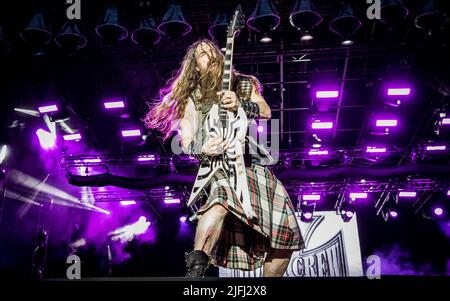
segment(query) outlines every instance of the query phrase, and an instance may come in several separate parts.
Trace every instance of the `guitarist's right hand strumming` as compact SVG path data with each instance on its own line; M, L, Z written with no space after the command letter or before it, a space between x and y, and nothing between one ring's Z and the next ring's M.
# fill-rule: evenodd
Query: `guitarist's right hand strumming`
M229 142L225 139L224 141L221 137L213 138L210 137L204 144L201 149L203 154L209 156L215 156L222 155L227 149L229 145Z

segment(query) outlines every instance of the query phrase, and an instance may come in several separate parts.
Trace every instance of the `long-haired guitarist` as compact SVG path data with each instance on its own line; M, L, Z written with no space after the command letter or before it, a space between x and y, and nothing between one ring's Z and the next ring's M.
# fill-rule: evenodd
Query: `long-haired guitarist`
M198 221L195 239L194 250L186 255L187 277L202 277L209 264L234 269L253 270L263 266L264 276L283 276L293 251L303 249L304 243L294 212L294 208L288 195L282 184L262 162L265 162L260 154L248 154L245 167L250 201L255 216L250 217L244 212L243 205L232 188L226 172L220 171L214 175L209 185L205 188L195 215ZM241 106L249 119L271 119L271 110L262 95L262 88L256 77L243 75L233 71L231 91L222 91L222 82L225 56L221 52L216 44L208 40L199 40L189 47L178 71L161 91L159 100L150 109L145 120L147 127L160 130L168 139L172 132L178 130L181 146L186 153L195 154L203 162L226 152L231 142L219 137L213 138L203 131L203 126L213 105L220 103L227 111L236 112Z

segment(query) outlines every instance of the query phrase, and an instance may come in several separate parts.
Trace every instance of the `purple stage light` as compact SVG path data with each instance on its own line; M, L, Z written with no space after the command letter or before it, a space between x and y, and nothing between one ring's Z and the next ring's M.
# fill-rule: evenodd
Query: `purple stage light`
M308 151L308 155L312 156L319 155L327 155L329 154L328 150L312 149Z
M443 118L441 122L443 126L444 125L450 125L450 118Z
M185 223L187 221L187 217L185 216L181 216L179 219L179 220L181 223Z
M447 196L450 196L450 190L447 191Z
M320 99L323 98L337 98L339 95L339 91L335 90L329 90L327 91L316 91L316 98Z
M398 124L398 120L394 119L380 119L376 120L376 126L379 127L396 127Z
M310 200L313 201L317 201L321 199L321 195L317 194L306 194L302 195L302 200L306 201Z
M71 134L65 135L64 134L63 139L66 141L81 140L81 135L78 133L74 134Z
M180 204L181 202L182 201L178 198L167 197L164 199L164 203L167 204Z
M131 200L123 200L125 201L120 201L120 203L122 206L126 206L135 205L136 203L135 201Z
M426 151L432 151L430 152L437 151L444 151L448 148L447 147L446 145L430 145L426 146Z
M156 160L154 159L156 159L154 155L143 155L139 156L137 160L138 160L138 162L154 161Z
M261 125L258 125L257 130L259 133L262 133L264 129L265 128Z
M405 96L410 95L411 89L409 88L389 88L387 91L387 95L390 96Z
M43 106L38 108L39 112L42 113L47 113L54 112L58 111L58 109L57 105L50 105L46 106Z
M433 212L435 212L433 213L437 216L441 216L444 212L442 208L440 207L436 207Z
M125 106L124 101L120 100L120 101L115 100L117 101L105 101L104 104L105 109L109 109L124 108Z
M400 191L399 193L399 197L408 198L415 198L417 196L417 192L413 191Z
M56 143L56 140L52 133L46 131L42 129L38 129L36 132L36 134L38 137L41 147L45 150L51 149L55 147Z
M312 129L332 129L333 127L333 122L323 122L316 120L318 121L313 121L311 125Z
M352 218L354 214L354 212L352 211L346 211L345 214L348 218Z
M391 217L396 218L398 217L398 213L395 211L390 211L389 213Z
M305 214L303 215L305 219L310 220L313 216L313 214L309 212L305 212L307 213L303 213Z
M367 198L367 193L363 192L352 192L354 193L350 193L350 195L349 195L351 199L363 199Z
M387 150L386 147L367 146L366 149L366 153L386 153Z
M100 163L101 161L101 159L99 158L94 158L90 159L84 159L83 162L86 163Z
M121 132L123 137L132 137L141 136L141 131L138 129L134 129L132 130L122 130L122 132Z

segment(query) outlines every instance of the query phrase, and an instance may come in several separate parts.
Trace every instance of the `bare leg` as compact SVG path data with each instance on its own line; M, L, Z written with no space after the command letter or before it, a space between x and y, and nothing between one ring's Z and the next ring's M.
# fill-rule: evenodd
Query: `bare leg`
M225 217L229 211L221 205L215 205L210 208L201 216L197 226L196 233L195 241L194 250L201 250L209 255L213 249L217 242L221 234Z
M290 260L293 250L281 249L271 249L265 260L263 270L263 277L282 277L286 270Z

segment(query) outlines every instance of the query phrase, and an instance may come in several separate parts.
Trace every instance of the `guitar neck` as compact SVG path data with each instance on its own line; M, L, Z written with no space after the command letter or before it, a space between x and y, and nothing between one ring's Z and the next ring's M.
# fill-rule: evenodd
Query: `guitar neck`
M224 66L223 75L222 86L222 90L226 90L229 91L231 90L231 86L233 62L233 53L234 41L234 37L227 37L226 50L225 55Z
M234 37L227 37L227 41L225 55L223 75L222 82L222 91L231 91L232 71L233 52L234 42ZM227 119L227 110L221 105L220 104L219 113L220 119L222 122L222 126L225 127L225 123Z

